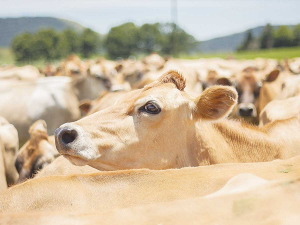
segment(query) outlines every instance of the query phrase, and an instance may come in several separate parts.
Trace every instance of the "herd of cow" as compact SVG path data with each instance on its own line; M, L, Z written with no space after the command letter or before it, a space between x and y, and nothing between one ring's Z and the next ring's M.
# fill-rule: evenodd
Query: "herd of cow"
M246 224L300 224L300 75L300 58L279 61L270 59L240 60L207 59L189 60L165 58L153 53L141 60L130 59L121 61L111 61L104 59L82 61L75 55L70 56L58 65L48 65L41 69L28 65L23 67L7 66L0 67L0 224Z

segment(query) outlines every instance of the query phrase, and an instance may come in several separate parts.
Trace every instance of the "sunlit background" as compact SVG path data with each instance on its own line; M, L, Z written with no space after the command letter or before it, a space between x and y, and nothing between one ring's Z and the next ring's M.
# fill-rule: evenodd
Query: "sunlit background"
M59 35L66 29L74 30L80 40L86 27L96 32L98 37L91 42L98 42L92 49L81 50L83 44L78 42L74 49L60 49L61 53L53 53L57 47L52 46L52 52L55 56L26 56L27 62L43 58L50 60L58 59L70 53L79 52L84 58L99 55L114 59L120 57L127 57L131 55L139 56L154 51L164 55L173 55L186 58L202 56L218 56L225 57L229 54L236 54L236 57L254 57L252 53L245 54L235 53L238 49L244 51L261 49L260 43L265 26L269 23L272 27L273 38L280 35L290 39L289 43L278 44L274 46L274 39L268 48L297 46L298 30L294 28L300 21L300 15L298 11L300 7L300 1L294 0L283 1L279 0L245 0L241 1L235 0L218 0L214 1L202 0L153 0L149 1L127 0L113 0L109 1L103 0L88 0L84 1L76 0L47 0L43 1L33 0L26 1L19 0L1 1L0 14L0 45L1 49L0 58L0 63L11 63L17 61L24 61L17 51L13 49L13 41L16 36L25 32L36 34L39 30L52 29ZM116 43L106 43L112 28L126 23L131 23L122 27L126 30L133 28L125 34L119 33L120 38L123 34L123 39L130 39L131 43L125 43L128 52L123 53L119 45L111 47ZM294 50L288 51L280 49L271 53L263 51L260 56L280 58L297 56L299 51ZM120 52L120 56L116 53L110 53L110 48L117 48ZM288 26L281 29L281 34L275 31L282 25ZM159 26L143 26L145 24L155 24L159 22ZM31 39L28 35L22 39ZM22 43L23 52L26 44ZM86 36L90 36L91 32L87 32ZM160 34L154 33L160 29ZM35 51L44 51L42 48ZM244 42L249 38L248 44ZM68 36L74 36L71 32ZM157 35L170 37L158 37ZM50 36L46 33L41 35Z

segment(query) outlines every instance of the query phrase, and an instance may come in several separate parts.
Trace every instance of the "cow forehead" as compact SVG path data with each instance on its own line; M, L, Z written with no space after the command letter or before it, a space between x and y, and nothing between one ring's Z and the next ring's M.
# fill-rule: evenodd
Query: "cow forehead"
M247 86L251 86L249 87L255 88L256 84L257 84L257 80L255 76L252 74L243 74L238 80L238 84L242 87Z
M191 101L190 100L189 96L184 92L177 89L175 85L170 83L165 83L167 84L162 84L154 87L136 90L130 92L126 94L115 103L115 105L123 105L125 104L128 108L128 112L130 112L138 105L142 105L152 100L156 101L161 104L162 104L161 107L164 107L170 109L174 109L178 107L183 104L187 104Z

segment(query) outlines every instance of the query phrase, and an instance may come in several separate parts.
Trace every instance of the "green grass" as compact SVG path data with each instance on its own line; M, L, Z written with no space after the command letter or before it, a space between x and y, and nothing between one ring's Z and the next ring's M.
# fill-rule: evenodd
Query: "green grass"
M181 55L177 58L189 59L208 58L220 57L218 58L228 58L228 56L232 56L237 59L244 59L265 58L271 58L281 60L281 59L290 58L300 57L300 47L292 47L290 48L282 48L263 50L252 51L238 52L216 53L214 54L203 54L185 55ZM9 64L24 65L29 63L18 63L15 62L13 54L9 48L0 48L0 66L4 64ZM37 67L43 67L46 63L42 60L38 60L31 63L29 64L31 64ZM91 58L95 58L102 57L105 55L96 55ZM57 64L58 62L54 63Z
M5 64L14 64L14 59L13 54L9 48L0 48L0 65Z
M234 52L221 53L211 54L206 54L186 55L181 55L180 58L190 59L205 58L212 58L216 57L223 58L227 58L228 56L232 56L237 59L244 59L265 58L269 58L281 60L281 59L290 58L300 57L300 47L291 47L289 48L278 48L274 49L258 50L254 51Z

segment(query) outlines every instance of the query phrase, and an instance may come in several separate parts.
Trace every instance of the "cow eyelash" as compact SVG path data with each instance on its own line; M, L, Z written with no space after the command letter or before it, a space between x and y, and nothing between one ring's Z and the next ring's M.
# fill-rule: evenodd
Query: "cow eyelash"
M139 108L139 112L143 112L151 114L158 114L162 111L161 110L160 106L156 103L152 101L147 102L144 106L143 106Z

